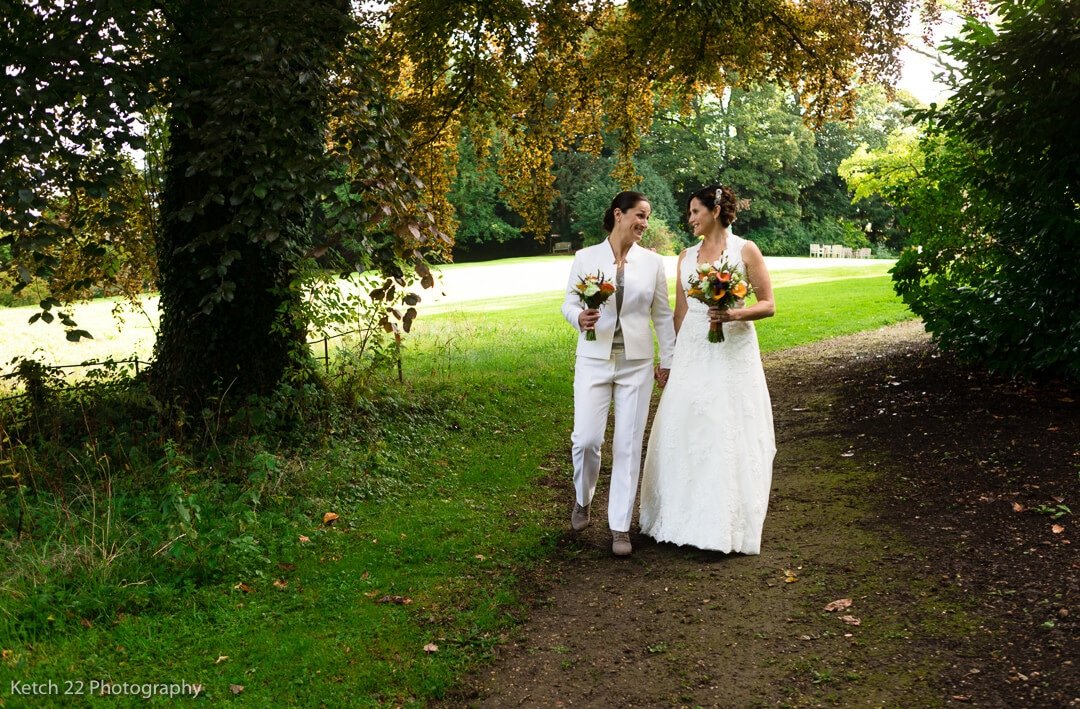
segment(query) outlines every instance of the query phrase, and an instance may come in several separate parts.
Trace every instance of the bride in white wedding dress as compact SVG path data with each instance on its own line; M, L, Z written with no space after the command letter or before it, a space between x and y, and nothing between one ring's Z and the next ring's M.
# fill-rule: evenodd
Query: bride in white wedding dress
M670 373L651 430L640 491L640 525L642 533L661 541L716 551L758 554L771 484L775 443L772 412L753 320L769 317L775 312L771 282L762 254L755 244L731 233L728 226L735 220L738 199L730 187L713 185L694 192L689 201L688 221L702 242L683 251L679 258L675 324L677 339ZM698 265L723 259L746 273L758 301L751 306L722 311L686 297L687 281ZM707 340L710 321L722 322L724 340L720 343Z

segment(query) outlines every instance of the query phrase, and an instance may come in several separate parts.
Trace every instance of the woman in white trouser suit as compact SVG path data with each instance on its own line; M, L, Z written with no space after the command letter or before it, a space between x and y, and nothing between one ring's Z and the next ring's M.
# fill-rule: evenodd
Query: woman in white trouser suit
M576 500L570 523L577 532L587 527L601 463L600 453L612 399L615 403L615 420L612 444L612 478L609 494L608 519L613 538L612 552L621 556L632 553L628 534L638 486L643 434L648 413L654 375L662 385L666 380L674 348L675 336L662 257L638 245L647 226L652 209L645 195L635 192L620 192L604 215L604 227L610 236L603 242L576 252L562 311L568 322L579 330L574 385L575 414L572 447ZM616 293L599 309L586 309L573 289L581 276L599 271L616 284ZM650 321L661 349L660 365L654 368L654 347ZM587 330L595 330L596 340L590 341L584 337Z

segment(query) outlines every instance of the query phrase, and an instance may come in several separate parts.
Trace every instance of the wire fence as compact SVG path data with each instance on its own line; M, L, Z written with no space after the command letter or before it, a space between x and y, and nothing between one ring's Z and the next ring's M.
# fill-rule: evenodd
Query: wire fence
M134 371L134 376L138 377L144 367L148 367L153 363L134 357L128 359L85 362L77 364L53 365L41 365L42 369L49 372L59 372L70 369L109 368L129 364L133 365ZM322 345L322 353L315 355L316 360L323 362L325 371L329 374L331 361L329 344L331 340L361 333L368 334L375 331L375 328L365 327L325 336L321 338L306 342L307 346L316 347ZM401 334L395 331L394 335L395 343L394 362L399 382L403 381L403 375L401 351ZM24 392L0 397L0 403L16 400L29 396L29 392ZM71 384L73 389L90 387L91 383ZM10 379L16 377L15 373L5 374L1 378Z

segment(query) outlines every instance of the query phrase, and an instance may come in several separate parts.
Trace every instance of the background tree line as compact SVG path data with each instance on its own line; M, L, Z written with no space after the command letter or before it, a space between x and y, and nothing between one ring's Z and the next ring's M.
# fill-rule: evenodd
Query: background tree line
M177 1L162 3L13 3L0 24L3 51L0 227L5 267L16 291L47 283L39 317L62 320L72 339L85 336L61 305L88 292L126 292L154 282L161 294L162 318L151 379L159 397L201 405L212 391L266 393L308 361L304 334L312 323L350 316L339 302L310 297L336 274L361 274L386 330L407 329L415 312L410 280L430 283L429 261L514 251L521 235L543 243L553 232L587 244L600 238L594 217L615 189L637 187L654 197L656 247L675 250L685 241L681 203L692 187L717 180L730 182L751 202L740 227L768 253L805 253L809 241L899 248L907 241L924 248L900 259L897 286L944 343L1010 363L1045 331L1033 366L1055 369L1078 357L1061 285L1073 281L1058 250L1075 232L1075 137L1043 116L1075 113L1077 9L1066 2L988 2L993 24L976 16L950 50L966 67L954 77L959 93L949 104L904 118L910 102L888 101L873 83L896 78L896 54L912 2L842 3L630 2L460 3L453 14L433 0L405 0L359 11L340 0L322 0L300 14L288 3ZM841 165L909 150L916 134L916 180L877 189ZM1028 280L1024 328L1010 283L1018 260L1059 264L1054 274ZM132 168L131 151L160 155L153 184ZM980 332L961 336L943 323L979 322ZM1016 188L1024 209L1001 197Z
M858 151L884 148L890 135L912 125L905 113L917 105L915 98L902 94L890 100L883 86L861 86L851 121L831 120L816 129L807 124L794 94L772 83L695 96L688 102L656 105L652 123L631 163L640 179L632 185L653 199L653 214L646 244L672 254L690 243L684 215L686 196L704 184L726 181L751 202L741 215L738 229L772 255L807 255L809 243L838 243L853 247L874 246L882 255L896 252L906 242L907 230L898 224L897 207L873 195L853 203L848 186L838 174L839 163ZM455 259L467 259L540 252L547 246L524 231L524 220L508 205L500 176L492 166L477 162L471 140L466 134L459 144L457 170L449 200L456 210ZM614 194L624 187L613 176L618 148L615 136L604 135L604 146L597 154L573 150L556 152L553 160L556 195L550 214L551 234L580 246L595 243L604 237L598 220ZM497 159L500 145L497 141L491 149Z
M497 193L533 238L546 239L556 198L556 158L577 151L607 162L614 182L628 188L648 174L646 136L658 111L761 84L789 86L805 121L816 125L853 112L856 81L891 80L912 0L885 0L871 8L857 0L747 3L723 0L638 2L512 2L409 0L356 8L344 0L320 0L300 6L280 0L219 3L202 0L42 3L8 2L0 22L0 47L5 64L0 90L0 229L16 291L46 282L52 295L40 301L42 319L60 318L72 339L86 336L62 304L88 288L113 289L120 272L105 263L115 255L126 205L119 192L131 174L129 154L148 150L147 116L163 114L161 181L150 245L162 314L149 381L157 398L196 411L226 390L236 398L269 393L286 379L311 369L304 336L312 322L354 317L336 302L310 297L335 275L355 274L382 309L380 324L388 331L407 329L416 309L409 282L432 283L427 263L449 254L461 217L449 198L454 191L491 190L489 169L500 179ZM457 179L458 164L471 148L479 174ZM80 207L93 199L103 200L92 230ZM481 219L501 208L472 204ZM487 237L509 233L489 219ZM480 234L477 224L467 222L463 234Z

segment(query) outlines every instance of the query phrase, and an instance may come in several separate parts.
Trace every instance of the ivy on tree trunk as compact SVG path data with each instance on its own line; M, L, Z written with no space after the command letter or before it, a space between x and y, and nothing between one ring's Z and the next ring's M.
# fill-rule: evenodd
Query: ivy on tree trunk
M298 317L300 290L294 286L297 263L313 243L310 225L321 170L327 170L323 156L323 82L335 50L344 44L349 19L347 3L327 2L299 5L283 2L190 2L174 20L175 66L171 72L171 139L166 162L162 234L158 250L162 320L156 347L153 380L160 396L194 405L225 392L231 397L270 393L289 367L306 360L305 327Z

